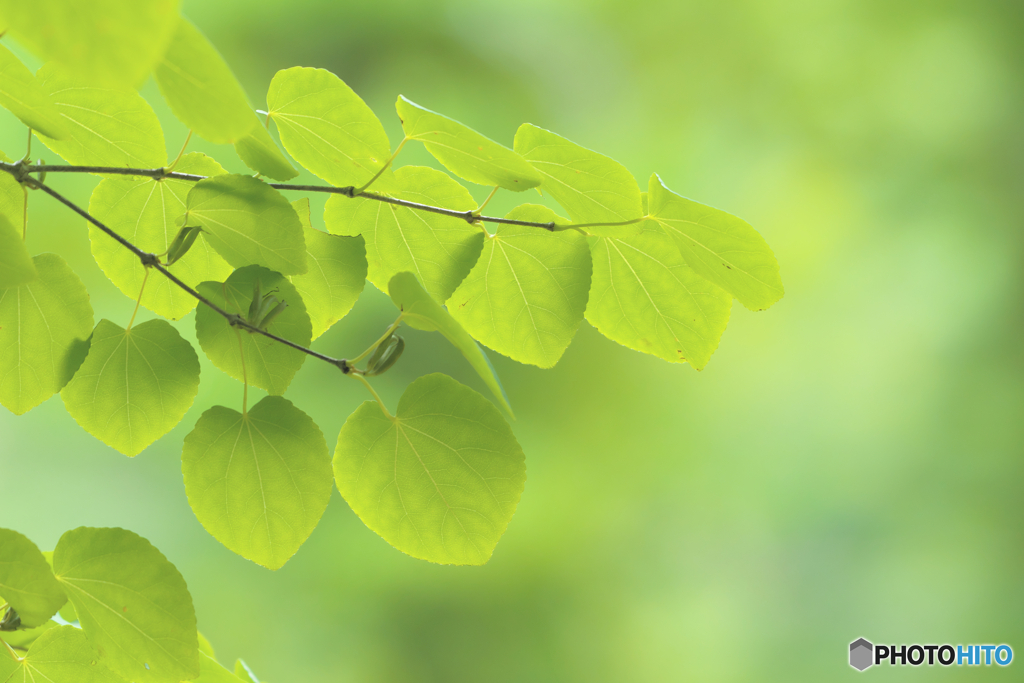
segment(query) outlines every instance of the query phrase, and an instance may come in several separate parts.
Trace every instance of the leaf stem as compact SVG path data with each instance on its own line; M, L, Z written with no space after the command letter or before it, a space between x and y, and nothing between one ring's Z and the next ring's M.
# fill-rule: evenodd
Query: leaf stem
M0 638L0 642L3 642L12 658L19 661L22 659L6 641Z
M400 315L381 337L362 353L354 359L349 360L349 365L354 365L373 352L375 348L389 337L398 327L403 319L403 315Z
M353 376L360 380L372 395L378 404L383 413L389 420L394 421L395 419L386 408L382 400L366 379L361 374L351 373L351 376Z
M167 172L171 172L177 164L181 158L191 139L193 132L192 130L189 130L187 137L178 154L172 163L168 168L167 166Z
M644 216L639 218L621 222L597 223L569 224L556 226L559 229L578 229L592 227L614 227L630 225L640 222L648 218Z
M240 331L236 327L235 331L239 345L241 363L242 367L243 381L243 392L242 413L243 417L247 417L247 391L248 387L246 363L242 339Z
M354 191L353 195L359 195L377 180L391 165L406 143L410 138L405 137L385 164L366 184Z
M486 206L491 200L500 188L500 186L495 186L487 197L482 204L479 205L476 211L478 215L483 211Z
M23 195L23 241L27 241L27 214L28 194L28 190L26 186L22 185Z
M130 331L132 327L140 306L145 287L148 280L149 268L144 268L144 276L140 290L134 310L130 320L126 329L126 333Z

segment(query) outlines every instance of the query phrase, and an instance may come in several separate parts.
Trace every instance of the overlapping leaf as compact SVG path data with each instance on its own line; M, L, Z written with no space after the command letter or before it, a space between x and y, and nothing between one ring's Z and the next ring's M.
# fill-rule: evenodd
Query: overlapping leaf
M540 174L518 154L473 130L459 122L425 108L399 96L396 107L407 137L424 143L427 150L455 175L474 183L490 186L496 186L515 191L521 191L540 185L542 181Z
M175 221L185 210L186 198L195 183L169 178L158 180L148 178L110 177L100 182L93 192L89 206L90 214L143 250L158 254L165 253L179 231ZM137 257L108 235L90 224L89 231L92 252L98 264L110 280L128 297L138 300L146 270ZM223 281L232 271L231 266L200 235L186 255L169 267L170 271L192 288L204 281ZM142 305L160 315L172 319L181 318L196 306L196 299L157 273L150 273L141 301ZM179 172L207 176L223 174L224 169L212 159L196 152L180 158L175 170Z
M584 236L575 231L547 232L539 228L500 224L493 237L485 240L483 251L477 263L446 304L448 311L470 334L485 345L518 361L545 367L553 367L570 343L584 317L591 281L590 249ZM533 205L521 205L508 214L507 218L538 223L561 222L549 208Z
M68 130L55 105L28 68L4 46L0 45L0 104L14 114L27 126L53 138L60 139L66 137Z
M15 287L35 280L38 276L35 267L22 239L20 231L13 226L5 215L0 214L0 289Z
M414 272L437 303L444 303L478 260L484 237L481 228L469 224L466 220L389 204L371 199L357 197L353 200L336 194L328 200L324 215L326 226L331 233L343 235L362 235L365 241L369 280L382 291L387 291L388 283L395 274L406 271ZM460 211L471 211L478 206L465 188L442 172L424 167L403 167L394 173L397 190L386 193L394 198Z
M245 414L218 405L204 413L184 442L182 469L189 502L197 517L210 534L234 552L268 568L278 569L287 562L312 532L327 506L332 490L331 464L325 440L320 430L308 416L283 397L267 396Z
M285 181L295 177L299 174L292 166L267 131L256 118L256 123L245 136L238 140L234 146L239 158L251 169L262 175L281 181Z
M366 401L348 418L339 435L334 460L336 483L345 500L367 525L395 547L414 557L445 564L483 564L488 560L512 516L524 488L526 473L523 453L510 428L495 407L475 391L440 373L418 378L405 390L393 419L385 416L376 402Z
M556 134L529 124L523 124L516 133L514 149L540 172L543 178L542 189L551 195L564 208L575 223L617 223L639 219L642 215L640 191L633 176L620 164L605 156L576 144ZM596 226L587 228L593 234L622 234L615 226L602 227Z
M429 296L412 273L404 272L396 275L389 283L389 293L394 303L402 311L401 319L412 328L427 331L438 331L460 351L492 392L499 403L512 415L512 410L503 389L491 364L484 352L466 331L448 312Z
M688 362L698 370L703 368L713 353L727 324L731 308L731 299L727 293L698 275L686 265L671 241L653 222L646 221L626 237L592 237L593 281L586 311L586 319L607 337L625 346L675 363Z
M123 683L123 679L119 678L102 663L97 661L97 652L82 630L69 626L55 626L48 629L33 643L24 657L15 659L7 648L0 649L0 683Z
M232 672L217 662L211 655L200 654L200 664L201 672L199 677L195 679L195 683L242 683L240 679Z
M196 183L187 196L186 221L187 225L200 225L207 234L207 240L227 262L236 267L257 264L287 275L307 273L306 252L302 227L296 212L284 196L258 179L242 175L224 175L205 179Z
M40 68L37 74L43 88L52 98L68 129L67 138L57 140L38 134L39 138L55 153L71 164L139 168L155 168L165 163L166 155L163 133L156 115L148 104L135 90L84 86L57 65L50 63Z
M303 67L294 67L277 72L270 85L267 97L269 115L276 122L283 146L296 161L315 175L336 186L363 186L387 165L391 154L390 144L381 123L361 98L333 73L322 69ZM390 171L376 182L385 186Z
M180 18L173 39L155 70L154 78L176 117L198 135L214 143L234 143L246 136L252 128L258 124L242 87L221 55L203 34L188 19Z
M309 201L305 198L291 202L302 222L306 241L308 270L307 274L292 276L290 279L301 296L311 320L313 340L318 337L349 312L362 291L366 282L367 266L364 243L361 236L349 237L327 234L313 228L310 219Z
M23 225L25 217L26 195L21 186L11 174L0 171L0 216L6 217L11 224L19 228ZM9 163L12 161L0 151L0 160Z
M200 369L198 357L190 344L166 321L156 319L145 322L126 330L107 320L101 320L93 333L88 356L71 381L62 391L62 398L69 413L84 430L125 455L133 457L169 431L182 419L198 393Z
M772 251L760 234L744 221L727 213L682 197L666 188L655 173L651 178L648 193L651 218L659 223L674 241L686 263L698 274L730 293L750 310L764 310L780 299L784 293L778 264Z
M0 528L0 594L7 603L18 612L23 627L32 628L41 626L49 620L67 600L65 593L55 578L45 558L32 541L16 531ZM4 680L0 674L0 681Z
M54 552L54 572L74 606L85 631L102 656L105 664L126 680L141 683L175 683L196 678L200 672L195 612L185 581L175 567L145 539L124 529L83 527L64 533Z
M54 254L43 254L32 258L39 278L20 286L0 290L0 403L16 414L23 414L59 391L71 378L85 357L93 324L93 313L84 284L60 257Z
M75 75L76 80L107 86L138 87L152 70L169 44L177 26L179 0L77 0L71 3L64 0L34 0L28 3L17 0L0 0L0 25L6 24L14 36L42 59L55 60Z
M203 351L217 367L238 380L248 379L248 383L276 395L283 393L306 358L305 354L259 334L232 328L224 318L205 306L199 306L196 316L196 334ZM236 270L224 283L210 282L200 284L198 291L223 309L245 317L252 300L254 282L259 279L263 294L273 292L278 299L287 302L287 308L270 323L267 330L302 346L308 347L311 342L312 328L304 303L293 285L280 274L258 266L249 266Z

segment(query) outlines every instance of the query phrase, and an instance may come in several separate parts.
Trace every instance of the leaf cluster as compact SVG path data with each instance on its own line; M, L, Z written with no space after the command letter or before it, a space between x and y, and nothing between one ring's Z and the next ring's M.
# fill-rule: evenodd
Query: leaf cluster
M506 419L513 410L482 346L541 369L556 365L584 319L619 345L701 370L717 347L735 299L751 310L765 310L784 295L777 262L765 240L736 216L680 196L653 173L644 189L622 164L542 128L523 123L508 147L401 96L395 107L405 135L394 148L377 116L341 78L321 68L293 67L272 76L264 110L255 110L219 52L170 0L37 1L32 7L1 0L0 20L12 37L47 61L35 74L0 44L0 102L68 165L50 166L2 157L0 171L0 404L20 415L59 392L69 414L90 434L128 456L135 456L179 424L197 396L202 366L197 352L173 324L196 308L195 331L201 351L213 366L243 383L241 409L216 405L205 411L183 442L182 470L190 506L209 533L234 552L268 568L281 568L314 530L336 486L358 517L397 549L434 563L486 563L512 517L526 483L525 457ZM58 254L28 254L25 245L27 193L39 189L85 217L94 258L108 278L133 302L122 321L95 320L85 285ZM393 414L377 397L368 380L395 365L406 342L395 333L401 325L439 333L458 349L491 392L492 401L441 373L422 376L407 387ZM355 409L337 436L333 458L321 429L284 395L296 373L310 356L365 384L374 398ZM310 347L354 306L367 280L392 297L398 317L378 341L352 359L336 359ZM213 143L230 143L253 175L227 173L215 159L194 152L168 159L160 122L136 87L151 74L172 112L195 134ZM76 571L114 570L87 553L111 541L111 531L77 531L56 553L53 601L67 594L88 628L91 618L110 619L76 583ZM199 676L189 625L187 654L154 654L145 670L118 662L115 640L135 637L124 627L126 604L93 637L113 673L134 680ZM461 181L507 192L536 192L551 197L568 217L526 201L503 217L487 216ZM67 172L92 173L99 177L87 209L69 202L48 180ZM420 142L445 170L395 164L402 147ZM322 231L313 226L308 197L290 198L285 192L328 192ZM289 185L298 165L325 185ZM17 610L25 624L51 609L48 603ZM250 384L270 395L249 407ZM134 325L139 306L160 317ZM84 31L103 12L102 32Z

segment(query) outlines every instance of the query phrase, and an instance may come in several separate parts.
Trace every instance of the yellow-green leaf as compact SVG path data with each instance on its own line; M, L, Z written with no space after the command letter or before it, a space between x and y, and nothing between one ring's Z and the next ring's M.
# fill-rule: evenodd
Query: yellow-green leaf
M68 130L49 94L45 92L31 71L5 47L0 44L0 104L17 116L25 125L53 138L61 139L67 136Z
M154 73L154 78L176 117L201 137L215 143L234 143L242 139L258 124L242 87L227 64L213 45L190 21L182 17L179 21L174 37Z

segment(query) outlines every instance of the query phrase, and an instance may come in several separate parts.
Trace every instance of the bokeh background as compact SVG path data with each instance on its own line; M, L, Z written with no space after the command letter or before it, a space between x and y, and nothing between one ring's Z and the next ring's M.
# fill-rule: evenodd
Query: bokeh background
M283 569L274 574L232 554L206 534L187 506L180 471L181 441L205 407L239 402L240 385L206 364L197 404L176 430L131 461L80 431L56 397L20 419L0 411L0 520L50 549L66 528L121 525L147 537L179 567L192 590L201 627L227 665L240 655L269 682L506 682L823 681L859 675L846 665L848 643L861 635L877 643L1009 643L1024 657L1022 304L1023 4L1014 1L748 0L724 3L617 0L430 1L184 1L184 10L225 54L259 108L274 71L295 65L326 67L341 76L378 112L395 143L401 135L393 103L398 93L463 121L505 144L527 120L620 160L642 180L655 170L677 191L745 217L765 235L779 259L788 294L772 310L754 315L737 304L720 348L702 373L623 349L585 324L557 368L545 372L492 355L519 418L514 429L527 454L529 480L519 509L490 563L480 568L437 567L402 555L364 527L337 494L311 539ZM105 280L90 256L85 223L37 193L31 197L30 251L59 251L87 282L97 315L125 323L133 304ZM320 424L332 446L345 417L366 397L361 387L308 361L287 395ZM460 357L437 336L409 331L404 359L377 385L391 406L412 378L438 369L480 389ZM389 300L369 286L349 317L316 344L328 354L353 355L369 344L395 315ZM1013 680L1023 661L1008 670L876 668L870 676ZM162 118L171 156L186 136L149 82L143 90ZM24 128L0 111L0 148L16 157L24 148ZM64 177L52 181L84 205L95 181ZM242 172L231 148L192 144ZM404 163L433 163L419 147L402 154ZM499 193L490 208L507 211L519 197ZM194 340L191 315L177 326Z

